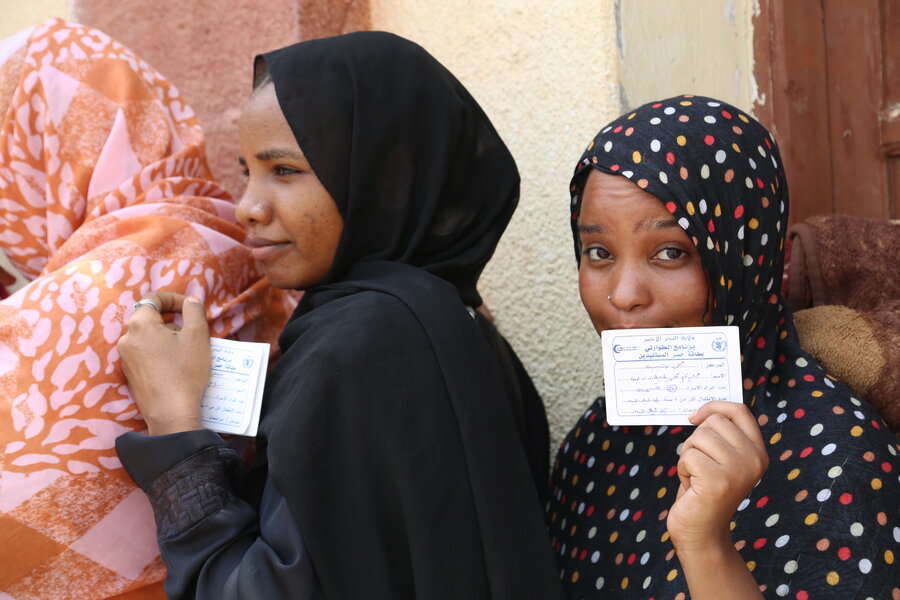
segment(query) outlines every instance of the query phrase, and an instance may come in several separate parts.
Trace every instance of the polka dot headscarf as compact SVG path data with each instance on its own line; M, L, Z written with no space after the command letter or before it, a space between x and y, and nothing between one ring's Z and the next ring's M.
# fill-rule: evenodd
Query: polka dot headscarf
M800 347L790 312L780 294L784 242L788 212L788 194L779 153L772 136L756 121L732 106L710 98L682 96L647 104L615 120L595 137L578 163L571 184L571 220L578 254L577 226L583 188L592 168L626 177L661 201L697 246L715 301L711 323L740 327L744 400L758 423L770 460L769 468L733 516L729 529L736 548L767 598L900 598L900 468L897 439L872 407L831 376ZM554 464L546 512L548 528L568 597L605 597L625 600L690 597L687 583L666 527L666 516L679 487L677 465L680 448L694 428L677 426L610 426L605 420L605 402L601 396L583 414L561 444Z
M604 127L586 149L577 166L571 184L572 201L571 222L575 244L576 258L580 256L578 228L582 191L591 168L627 177L641 188L659 198L697 246L713 292L715 302L712 325L737 325L741 331L746 391L765 379L787 309L780 295L784 243L787 227L787 186L777 145L764 126L731 105L709 98L686 95L646 104Z

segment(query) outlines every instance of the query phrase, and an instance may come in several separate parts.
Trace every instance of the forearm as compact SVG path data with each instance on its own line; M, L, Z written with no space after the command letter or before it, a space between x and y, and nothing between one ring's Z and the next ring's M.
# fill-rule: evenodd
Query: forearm
M737 550L733 546L730 536L726 533L721 539L696 547L675 544L678 557L693 600L717 600L724 597L734 600L761 600L763 596L755 579Z
M316 580L298 528L281 497L267 484L259 511L239 497L231 482L239 464L237 454L214 433L207 431L193 431L170 436L150 437L129 433L117 439L117 450L128 472L147 494L155 513L160 551L167 568L166 592L169 597L235 599L247 596L248 590L270 590L275 597L315 598Z

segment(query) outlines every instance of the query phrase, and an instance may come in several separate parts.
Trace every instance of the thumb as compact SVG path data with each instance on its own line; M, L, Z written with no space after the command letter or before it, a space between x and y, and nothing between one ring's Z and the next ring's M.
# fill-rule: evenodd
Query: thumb
M190 329L208 336L209 330L208 323L206 317L206 310L204 305L200 299L194 296L189 296L184 299L182 306L183 329Z

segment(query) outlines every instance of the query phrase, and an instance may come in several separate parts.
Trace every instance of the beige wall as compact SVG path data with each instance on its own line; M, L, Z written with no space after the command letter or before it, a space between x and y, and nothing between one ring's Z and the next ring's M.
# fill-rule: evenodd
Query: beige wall
M684 93L713 96L751 112L756 91L752 69L753 53L752 17L758 5L758 0L680 0L676 2L659 0L618 0L616 4L619 24L617 44L621 65L622 100L625 110L656 100Z
M69 13L68 0L0 0L0 39L5 38L25 28L36 25L52 17L68 17Z
M456 74L480 102L516 158L523 179L519 209L481 281L481 291L498 324L520 354L546 402L554 446L602 389L599 340L580 305L568 214L568 180L583 149L600 127L630 106L688 91L716 96L749 109L752 105L752 16L754 0L597 0L590 2L531 0L372 0L372 27L390 30L421 43Z

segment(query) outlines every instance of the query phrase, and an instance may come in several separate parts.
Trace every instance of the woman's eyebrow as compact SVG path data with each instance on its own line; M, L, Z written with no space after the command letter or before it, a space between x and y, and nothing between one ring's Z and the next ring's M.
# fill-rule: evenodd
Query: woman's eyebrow
M675 227L680 227L675 220L668 218L660 218L656 219L649 219L636 224L634 232L653 230L669 229ZM603 226L596 224L581 224L578 229L580 233L593 234L603 234L607 231Z
M680 227L674 219L670 218L659 218L655 219L648 219L636 225L634 232L643 231L667 229L675 227Z
M581 224L578 229L580 233L597 234L603 234L606 230L602 226L593 224Z
M295 150L287 149L274 148L261 151L255 155L256 160L264 161L284 159L305 160L305 156L301 153Z

